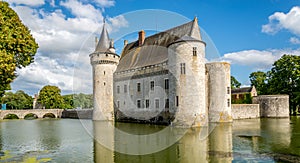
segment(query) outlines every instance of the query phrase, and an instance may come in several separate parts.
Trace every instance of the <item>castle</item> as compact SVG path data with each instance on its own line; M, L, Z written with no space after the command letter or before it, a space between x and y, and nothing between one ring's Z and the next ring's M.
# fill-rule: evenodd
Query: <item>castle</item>
M208 122L228 122L232 121L231 112L230 68L230 64L225 62L220 62L206 63L205 54L206 43L202 40L197 18L187 23L159 33L146 37L144 31L138 32L138 40L131 43L125 40L123 50L121 55L116 54L114 43L109 37L105 22L98 42L96 40L96 47L94 52L90 54L90 58L93 70L93 87L94 103L93 120L106 120L130 122L162 124L169 124L181 126L206 126Z

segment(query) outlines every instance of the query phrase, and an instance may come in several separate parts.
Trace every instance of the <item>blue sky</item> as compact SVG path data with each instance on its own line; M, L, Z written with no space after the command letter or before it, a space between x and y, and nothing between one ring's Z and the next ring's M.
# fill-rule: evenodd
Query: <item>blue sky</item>
M186 22L197 16L202 30L212 40L217 50L209 52L221 56L217 59L231 62L232 67L231 72L243 85L249 85L249 73L259 70L266 71L270 69L273 62L279 58L285 53L300 55L300 0L294 0L171 0L86 0L66 0L62 1L50 0L8 0L12 7L19 15L25 24L30 28L40 47L35 59L35 63L24 69L18 70L19 76L12 85L13 90L23 89L30 94L36 93L46 84L56 85L60 87L64 94L75 92L91 93L91 69L88 56L94 49L94 37L100 33L104 16L107 20L110 36L115 39L118 50L122 49L123 36L132 41L136 38L135 33L141 29L149 30L148 34L156 30L160 31ZM159 9L157 10L145 10L147 9Z

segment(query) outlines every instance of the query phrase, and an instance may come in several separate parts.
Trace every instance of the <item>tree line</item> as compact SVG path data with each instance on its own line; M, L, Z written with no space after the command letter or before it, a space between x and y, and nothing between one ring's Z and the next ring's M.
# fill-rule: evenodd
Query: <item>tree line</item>
M93 99L92 94L85 94L81 93L77 94L61 95L61 91L57 86L53 86L47 85L40 90L37 100L37 106L38 104L40 109L44 108L47 109L65 109L84 108L84 109L93 107ZM20 90L14 93L12 92L6 92L2 98L1 99L2 104L6 104L7 109L32 109L33 107L33 102L34 98L24 92L24 91Z
M285 54L279 59L273 63L272 67L269 71L265 72L261 71L252 72L249 76L250 82L251 82L251 86L255 86L257 91L258 95L269 95L284 94L289 95L290 111L290 115L296 115L300 110L299 108L300 104L300 56L293 55L289 55ZM238 88L241 84L232 76L231 83L232 88Z

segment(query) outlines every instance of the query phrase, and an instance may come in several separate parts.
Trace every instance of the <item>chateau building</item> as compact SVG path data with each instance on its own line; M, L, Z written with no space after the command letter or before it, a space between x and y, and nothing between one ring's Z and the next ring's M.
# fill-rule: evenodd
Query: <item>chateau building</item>
M202 39L197 18L195 19L187 23L159 33L146 37L143 30L138 33L138 40L131 43L125 40L122 54L116 54L113 41L109 37L105 23L103 26L102 33L94 51L90 56L93 69L93 85L94 107L93 120L110 120L130 122L164 124L169 124L181 126L205 126L209 122L227 122L232 121L231 114L230 64L225 62L220 62L206 63L205 54L206 43Z

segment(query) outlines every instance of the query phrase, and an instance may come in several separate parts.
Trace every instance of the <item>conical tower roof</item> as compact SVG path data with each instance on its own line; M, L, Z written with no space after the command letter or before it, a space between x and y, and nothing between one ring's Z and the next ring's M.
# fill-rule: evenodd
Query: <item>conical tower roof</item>
M198 20L196 16L192 22L192 28L190 32L190 37L194 38L195 39L202 40L200 30L198 23Z
M95 52L103 52L103 53L107 51L109 49L110 45L110 41L108 33L106 28L106 24L104 20L104 22L102 32L100 38L96 47Z

